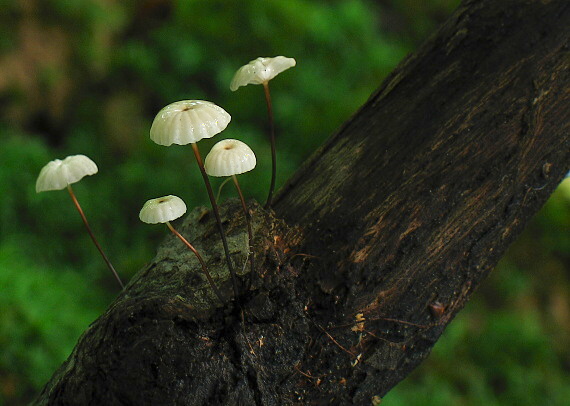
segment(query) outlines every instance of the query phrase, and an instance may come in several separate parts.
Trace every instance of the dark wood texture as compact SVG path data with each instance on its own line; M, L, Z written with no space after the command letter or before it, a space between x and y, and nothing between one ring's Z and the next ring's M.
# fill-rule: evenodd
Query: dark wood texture
M424 359L445 328L533 214L537 212L570 167L570 5L569 1L466 1L429 41L402 63L365 104L296 174L276 197L273 213L252 205L257 274L237 305L232 301L222 308L204 281L197 260L173 237L166 240L154 261L130 282L125 293L84 333L73 353L40 394L35 404L176 405L207 405L370 404L409 374ZM224 295L231 297L231 286L210 212L197 208L185 221L180 230L204 255ZM231 202L222 208L230 249L245 286L249 280L247 234L239 202Z

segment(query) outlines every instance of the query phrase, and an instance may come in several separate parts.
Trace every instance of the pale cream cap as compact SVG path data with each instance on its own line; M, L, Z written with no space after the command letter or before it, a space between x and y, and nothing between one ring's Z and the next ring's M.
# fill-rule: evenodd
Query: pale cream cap
M186 205L182 199L173 195L166 196L149 200L144 204L139 214L140 221L151 224L164 223L174 220L180 217L185 213L187 209Z
M98 172L98 167L91 159L84 155L69 156L62 160L58 159L51 161L42 168L36 182L36 192L40 192L54 190L60 190L65 188L70 184L76 183L84 177Z
M295 59L282 56L270 57L260 57L239 68L232 80L230 86L230 90L235 91L241 86L244 86L250 84L262 84L267 82L272 79L280 73L296 65Z
M240 174L252 170L256 165L256 158L251 148L241 141L233 139L225 139L215 144L206 157L204 164L205 171L208 175L218 177L230 176Z
M156 143L160 145L168 146L172 144L185 145L191 143L195 143L205 138L210 138L224 130L231 120L231 116L222 108L211 102L199 100L184 100L169 104L158 112L152 124L150 132L150 138Z

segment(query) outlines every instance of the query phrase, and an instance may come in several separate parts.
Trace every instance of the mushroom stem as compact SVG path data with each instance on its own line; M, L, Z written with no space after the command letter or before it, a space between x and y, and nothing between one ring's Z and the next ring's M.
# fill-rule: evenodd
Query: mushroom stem
M218 191L216 197L216 202L219 202L222 190L226 183L230 181L232 179L228 177L228 178L223 181L218 188Z
M196 143L191 143L192 148L198 165L206 186L208 194L214 213L218 227L218 230L221 237L224 250L229 271L231 276L235 298L238 298L238 288L236 275L232 263L230 255L226 237L221 220L218 208L208 176L205 171L204 166L198 147Z
M118 274L102 249L92 231L81 207L76 197L70 184L68 184L67 188L73 202L78 211L89 234L91 238L101 255L106 264L113 274L115 278L124 291L124 285L121 280Z
M252 243L253 245L253 235L251 221L251 216L249 211L247 208L245 200L238 181L236 175L232 175L232 179L235 185L239 195L244 213L246 221L248 231L249 245L249 257L251 269L250 282L250 286L252 282L254 275L254 257Z
M195 255L201 264L202 270L213 290L222 304L225 304L224 299L221 293L216 286L212 278L202 257L190 242L189 242L172 226L170 222L166 222L166 224L173 234L179 238Z
M276 157L275 134L274 121L272 105L270 91L268 82L264 82L263 84L269 119L270 129L270 142L271 146L272 166L272 174L269 192L267 200L265 204L264 208L267 209L271 206L273 194L275 186L276 178Z

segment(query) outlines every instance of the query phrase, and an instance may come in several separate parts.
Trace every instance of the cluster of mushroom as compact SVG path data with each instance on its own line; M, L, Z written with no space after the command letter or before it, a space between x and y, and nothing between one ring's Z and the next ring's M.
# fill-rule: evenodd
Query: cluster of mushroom
M251 252L252 234L248 211L236 175L252 170L256 164L255 154L246 144L238 140L229 139L218 142L207 156L204 164L198 147L197 142L205 138L211 138L225 129L231 120L231 116L223 109L211 102L199 100L186 100L173 103L163 108L156 116L151 127L150 136L153 141L160 145L168 146L173 144L184 145L191 144L198 166L203 178L217 224L236 297L239 291L237 281L219 211L208 176L231 176L238 190L248 225L249 243ZM145 222L167 223L172 232L176 234L196 255L200 261L205 275L222 302L224 302L198 253L168 222L180 217L187 210L176 210L171 208L173 204L180 206L183 201L174 196L149 200L140 212L140 219ZM146 221L152 217L154 221ZM168 210L163 207L167 204Z
M231 121L231 117L224 109L209 101L197 100L184 100L169 104L156 115L150 130L150 138L159 145L168 146L173 144L184 145L190 144L206 187L222 242L226 260L231 277L235 298L239 292L237 280L231 259L224 229L220 218L219 211L208 176L221 177L231 177L238 192L246 220L248 230L251 272L254 273L254 260L251 246L253 237L250 215L236 175L252 170L256 164L256 157L252 150L243 142L235 139L225 139L214 145L204 162L197 144L201 139L210 138L223 131ZM92 239L107 265L123 289L124 285L93 234L85 216L70 186L85 176L97 173L98 169L95 163L84 155L75 155L64 159L51 161L41 171L36 184L36 192L67 188L76 207ZM273 58L258 58L240 68L236 73L230 85L232 91L248 84L263 84L265 93L270 125L270 137L272 156L272 177L266 207L270 206L275 183L276 165L273 115L268 83L273 77L296 64L295 59L280 56ZM183 200L176 196L170 195L149 200L144 205L139 214L141 221L152 224L163 223L195 254L200 263L204 274L220 301L224 304L224 298L208 271L207 266L199 252L169 223L186 213L186 206Z

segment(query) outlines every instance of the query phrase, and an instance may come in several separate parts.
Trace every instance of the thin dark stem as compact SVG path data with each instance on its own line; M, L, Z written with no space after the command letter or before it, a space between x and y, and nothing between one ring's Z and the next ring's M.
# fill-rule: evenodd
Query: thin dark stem
M271 98L270 93L268 81L263 84L267 107L269 119L270 129L270 138L272 161L272 171L271 182L268 197L266 202L264 208L267 209L271 206L272 202L273 194L275 188L276 176L276 157L275 134L274 121Z
M115 278L124 291L124 285L121 280L118 274L102 249L92 231L81 207L72 189L71 185L68 185L67 188L73 202L76 207L91 238L104 260L106 264L113 274Z
M191 143L196 160L205 183L208 194L218 226L218 230L221 237L228 267L231 277L235 296L237 299L239 290L238 291L237 278L232 263L225 233L223 227L211 185L208 177L205 171L204 166L197 144Z
M222 304L225 304L224 299L221 293L216 286L212 278L202 257L201 256L191 243L186 240L170 223L171 222L166 222L166 224L173 234L177 236L195 255L201 264L202 270L207 279L211 286L214 292L217 296Z
M254 275L254 257L252 243L253 245L253 235L251 221L251 216L249 211L247 208L245 200L238 181L236 175L233 175L232 178L238 192L241 202L245 217L248 231L249 243L249 257L251 269L250 281L250 285L252 284Z

